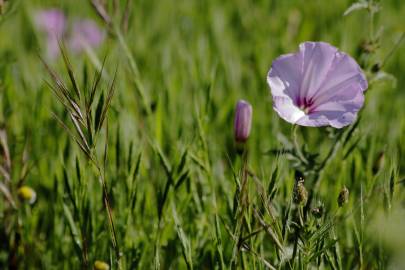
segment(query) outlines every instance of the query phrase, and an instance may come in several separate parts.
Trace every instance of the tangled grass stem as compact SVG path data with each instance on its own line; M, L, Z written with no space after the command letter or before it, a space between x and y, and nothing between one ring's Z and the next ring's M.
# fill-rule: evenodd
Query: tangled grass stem
M103 199L106 211L108 217L108 221L111 237L113 247L115 252L117 264L118 269L121 269L120 264L120 259L121 255L117 239L116 227L115 226L112 210L108 193L108 191L105 178L105 167L102 169L96 159L95 160L94 158L93 163L96 167L98 172L103 191Z

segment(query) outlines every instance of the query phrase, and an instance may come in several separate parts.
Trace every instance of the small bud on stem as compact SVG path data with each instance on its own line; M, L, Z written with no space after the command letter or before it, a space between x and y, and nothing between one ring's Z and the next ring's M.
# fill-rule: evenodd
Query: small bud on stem
M249 137L251 128L252 116L252 106L247 102L243 100L239 100L237 104L235 112L234 129L234 133L235 141L239 143L243 143L246 142Z

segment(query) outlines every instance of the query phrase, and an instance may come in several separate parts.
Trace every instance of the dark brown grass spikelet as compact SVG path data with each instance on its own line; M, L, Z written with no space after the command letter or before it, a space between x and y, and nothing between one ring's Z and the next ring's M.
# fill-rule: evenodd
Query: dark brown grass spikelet
M322 217L324 212L324 210L323 206L321 206L319 207L313 208L312 207L311 212L314 217L318 219Z
M338 198L337 202L338 202L339 207L341 207L348 202L349 196L349 191L346 187L345 185L340 192Z

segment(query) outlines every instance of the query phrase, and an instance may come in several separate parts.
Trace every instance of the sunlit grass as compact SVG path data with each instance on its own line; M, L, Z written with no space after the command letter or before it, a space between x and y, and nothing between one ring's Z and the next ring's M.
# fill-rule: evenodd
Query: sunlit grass
M110 1L106 10L112 21L99 15L89 1L8 1L0 21L0 165L0 269L81 269L169 269L304 269L308 268L337 269L368 269L401 268L403 258L398 256L405 245L401 232L404 223L405 145L404 71L405 67L404 42L398 43L404 31L403 18L405 7L400 0L381 1L382 9L374 16L372 27L367 9L342 16L353 1L238 1L140 0L125 8L126 1ZM281 54L296 51L298 44L307 40L326 41L353 56L363 67L372 83L359 122L340 131L329 128L293 128L273 111L266 75L273 60ZM101 47L76 54L66 49L66 58L46 59L45 36L34 27L34 15L39 10L52 7L62 8L69 20L91 18L109 34ZM239 99L247 100L253 107L252 127L244 156L234 141L233 134L234 108ZM317 169L304 182L308 205L296 196L306 194L295 182L300 173L309 173L310 166L303 166L289 150L294 149L294 141ZM376 38L378 46L369 49L370 36ZM64 84L70 96L57 83L56 74ZM36 199L32 201L28 191L35 191ZM78 117L76 107L80 108L83 118Z

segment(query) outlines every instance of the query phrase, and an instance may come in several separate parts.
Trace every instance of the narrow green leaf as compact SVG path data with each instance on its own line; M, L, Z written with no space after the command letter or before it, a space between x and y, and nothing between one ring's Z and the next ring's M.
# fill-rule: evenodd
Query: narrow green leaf
M189 240L186 235L181 225L174 203L172 203L172 213L173 217L176 227L176 231L180 240L182 247L183 257L186 263L187 267L188 270L192 270L193 268L192 257L191 252L191 248Z
M96 133L98 133L99 129L99 128L101 125L101 116L104 104L104 94L103 92L100 96L96 109L95 115L94 128Z
M65 203L63 203L63 207L65 218L67 219L69 227L74 244L76 245L79 250L78 253L80 257L82 253L81 251L82 249L82 244L80 238L79 232L73 219L72 213L71 212L68 207Z

